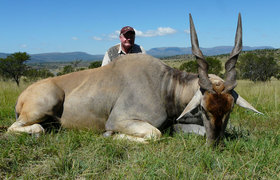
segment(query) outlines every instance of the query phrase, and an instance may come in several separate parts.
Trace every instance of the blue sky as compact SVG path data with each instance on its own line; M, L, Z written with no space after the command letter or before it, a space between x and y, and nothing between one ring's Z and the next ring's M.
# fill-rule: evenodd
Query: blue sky
M25 52L30 54L56 52L73 52L80 51L92 54L104 54L108 48L118 43L118 31L124 26L129 25L135 28L136 32L136 43L141 45L147 50L157 47L190 47L188 14L191 13L195 24L199 39L200 47L210 47L226 45L233 46L238 14L240 12L242 16L243 30L243 46L272 46L275 48L280 48L280 0L274 0L171 0L136 0L132 1L124 0L115 1L107 0L98 1L90 0L0 0L0 52L4 53Z

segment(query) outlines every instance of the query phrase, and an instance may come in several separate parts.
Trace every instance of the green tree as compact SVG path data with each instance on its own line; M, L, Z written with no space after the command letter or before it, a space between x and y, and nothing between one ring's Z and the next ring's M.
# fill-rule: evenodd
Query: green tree
M277 78L279 78L280 67L277 63L272 54L264 55L258 55L251 53L246 53L239 58L239 62L237 66L239 70L240 74L240 77L245 79L249 79L255 82L258 81L265 81L270 80L273 76Z
M78 68L79 64L82 62L81 58L80 60L76 60L72 62L70 62L70 65L68 65L64 66L62 70L56 74L59 75L57 76L62 75L78 71L85 70L85 68L83 67Z
M25 71L29 68L28 67L25 63L26 61L30 60L30 56L25 52L17 52L6 57L8 58L1 58L0 61L0 72L2 76L6 78L13 79L17 84L19 86L21 76L24 75Z
M189 61L184 63L182 63L179 68L179 69L183 71L197 73L197 71L198 65L196 61Z
M75 68L71 65L67 65L63 67L62 71L61 71L58 73L57 74L58 76L61 75L67 74L73 72L75 72Z
M27 76L25 77L32 81L42 78L43 79L45 78L52 77L55 75L49 71L51 70L45 69L37 69L29 68L24 74L24 76Z
M222 65L221 61L215 58L211 57L206 57L206 61L207 61L209 66L208 73L211 74L215 74L220 76L221 74L222 69ZM178 68L181 70L185 70L183 71L197 73L198 65L196 61L188 61L188 62L181 64L182 65Z
M211 74L216 74L216 75L220 76L222 75L221 73L222 69L222 65L221 61L215 58L211 57L207 57L206 60L207 61L209 66L208 73Z
M82 59L78 60L76 60L70 63L75 70L82 61Z
M90 63L91 64L87 67L90 69L97 68L101 66L102 65L102 61L97 61Z

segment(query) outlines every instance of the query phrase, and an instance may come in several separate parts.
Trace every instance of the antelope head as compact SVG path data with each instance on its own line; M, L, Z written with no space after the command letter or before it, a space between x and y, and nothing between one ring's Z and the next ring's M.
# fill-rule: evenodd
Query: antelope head
M235 103L243 107L251 110L257 113L262 114L253 107L245 100L241 97L234 90L237 84L236 79L236 74L235 65L239 55L242 49L242 30L241 15L239 14L237 27L235 39L235 45L225 65L225 82L221 79L217 78L208 78L208 64L205 59L200 49L197 36L193 22L191 14L189 15L190 21L190 33L191 37L192 51L198 63L198 69L199 83L200 89L196 92L194 96L177 120L193 110L198 107L201 113L201 116L206 132L207 143L212 144L216 144L223 138L224 134L229 118L231 112L233 108Z

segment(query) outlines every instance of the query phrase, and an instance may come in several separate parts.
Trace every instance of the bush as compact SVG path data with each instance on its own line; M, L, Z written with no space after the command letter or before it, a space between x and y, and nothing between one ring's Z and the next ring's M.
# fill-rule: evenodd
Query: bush
M215 58L211 57L207 57L206 60L207 61L209 66L208 73L211 74L215 74L219 76L221 76L222 66L222 65L221 61ZM178 68L181 70L185 70L183 71L197 73L198 65L196 61L188 61L188 62L181 64L182 65Z
M58 76L66 74L73 72L75 72L75 68L71 65L67 65L63 67L62 71L58 72L57 75Z
M100 67L102 65L102 61L97 61L90 63L90 64L88 68L91 69Z
M33 81L38 79L42 79L40 78L44 79L49 77L53 77L55 75L52 73L47 69L33 69L31 68L27 70L24 74L27 79Z
M267 55L261 55L259 56L255 54L251 53L247 53L245 54L239 58L239 62L237 66L239 70L240 74L240 77L244 79L249 79L254 82L259 81L267 81L271 79L271 77L280 78L280 67L277 63L273 56L271 54Z
M197 71L198 65L196 61L189 61L184 63L182 63L179 68L179 69L183 71L197 73Z

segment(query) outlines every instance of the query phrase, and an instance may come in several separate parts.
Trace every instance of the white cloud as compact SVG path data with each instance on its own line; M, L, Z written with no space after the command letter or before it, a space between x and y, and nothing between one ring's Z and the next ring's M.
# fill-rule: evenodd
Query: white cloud
M136 29L135 28L136 36L139 37L151 37L160 36L164 36L172 34L175 34L177 31L174 29L169 27L160 27L155 30L149 30L145 32L140 31ZM120 31L118 30L113 33L108 35L104 35L108 38L103 38L106 39L111 40L118 39L119 37L119 35ZM93 38L96 40L98 39Z
M26 48L28 46L25 44L20 45L21 48Z
M145 32L140 31L136 29L135 28L136 36L139 37L151 37L160 36L164 36L177 33L178 32L174 29L169 27L160 27L155 30L149 30ZM106 41L110 40L108 41L114 40L119 38L119 34L120 32L121 31L117 30L116 31L110 34L103 34L102 37L93 36L92 39L98 41L106 40Z
M187 29L183 31L186 32L184 33L190 34L190 30Z
M72 40L78 40L78 38L76 37L72 37Z
M174 34L177 32L175 29L168 27L160 27L155 30L149 30L145 32L140 31L136 30L134 31L136 31L136 35L139 37L148 37L163 36L167 35Z
M113 33L109 35L108 34L108 38L111 40L114 39L118 39L119 37L120 31L118 30Z
M101 41L102 39L103 38L99 37L94 36L91 38L97 41Z

